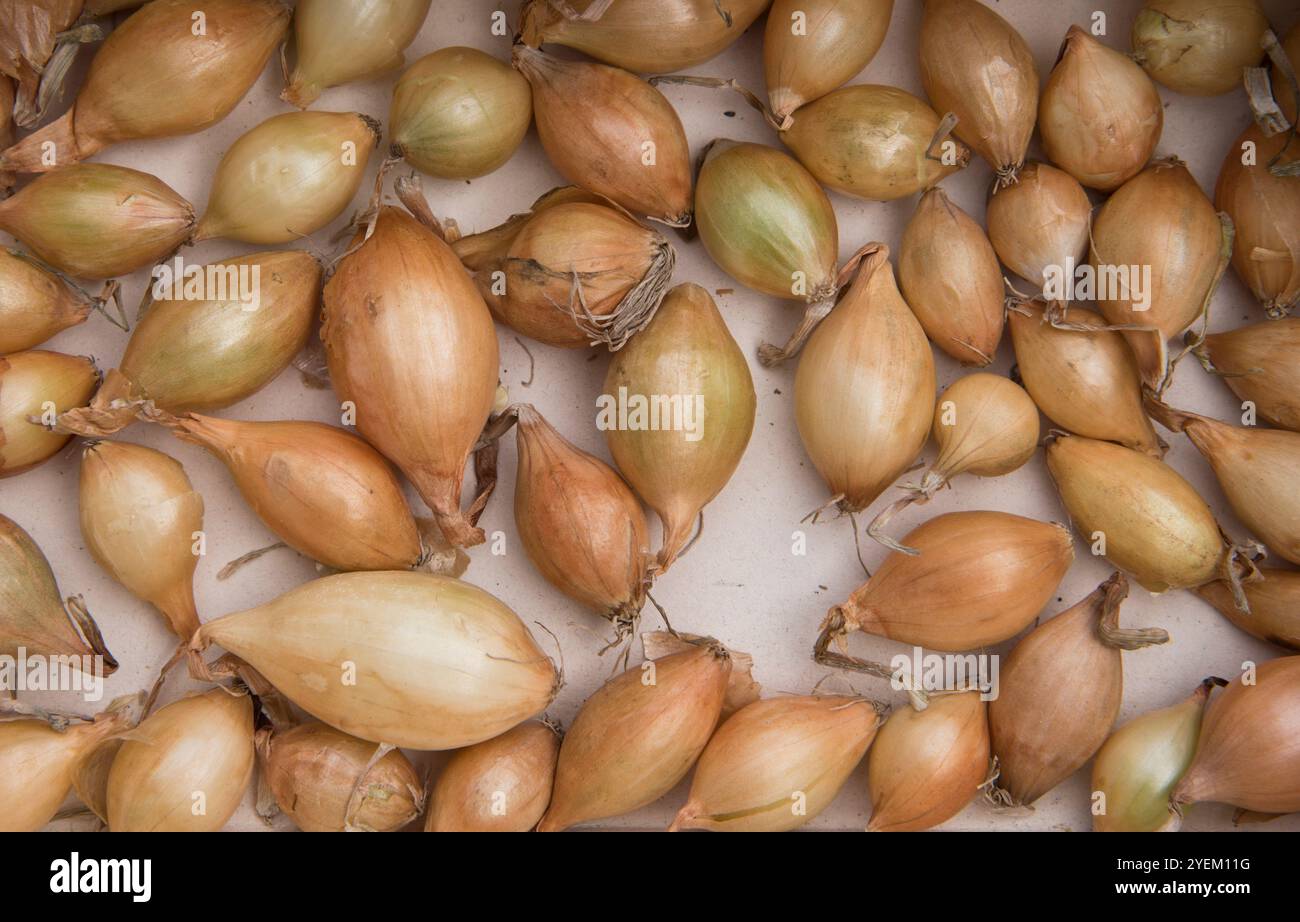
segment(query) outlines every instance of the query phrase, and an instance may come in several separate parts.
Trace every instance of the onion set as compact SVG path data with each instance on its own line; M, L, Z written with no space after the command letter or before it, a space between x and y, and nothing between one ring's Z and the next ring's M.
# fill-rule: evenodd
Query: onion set
M111 283L98 298L87 294L58 273L16 250L0 248L0 355L23 351L39 345L62 331L84 323L93 309L105 313L106 301L117 293L117 286ZM110 322L119 323L110 317Z
M1243 612L1238 608L1233 588L1229 583L1221 580L1204 584L1196 589L1197 594L1238 628L1262 640L1300 652L1300 572L1274 568L1260 568L1261 579L1242 585L1249 604L1249 612Z
M1218 375L1239 399L1252 403L1260 418L1273 425L1300 432L1300 318L1288 318L1276 321L1259 323L1207 335L1195 351L1209 370Z
M1092 206L1083 187L1068 173L1047 164L1030 161L1020 170L1017 182L998 190L988 201L986 217L989 240L1001 261L1017 275L1037 286L1045 286L1049 271L1061 272L1066 266L1083 264L1087 254Z
M1147 0L1134 21L1132 36L1134 59L1158 82L1179 93L1198 96L1213 96L1229 92L1241 85L1244 69L1258 64L1263 56L1261 39L1270 26L1258 0Z
M431 787L424 827L425 832L528 832L535 828L549 805L562 736L553 725L540 721L528 721L495 738L458 751L450 757Z
M20 474L48 461L60 451L71 437L68 433L52 429L59 414L86 403L100 382L100 373L90 358L40 350L32 350L0 357L0 479Z

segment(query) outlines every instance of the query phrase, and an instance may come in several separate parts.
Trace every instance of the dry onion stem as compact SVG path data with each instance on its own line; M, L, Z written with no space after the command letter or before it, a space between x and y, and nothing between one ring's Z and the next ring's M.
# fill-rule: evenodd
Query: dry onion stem
M498 737L458 751L451 756L432 785L424 826L425 832L528 832L535 828L550 802L561 738L556 726L542 721L528 721Z
M20 474L49 460L61 450L71 437L65 432L49 430L58 414L84 404L94 392L100 381L99 371L90 358L40 350L33 350L0 357L0 479Z
M1300 432L1300 318L1287 318L1276 321L1259 323L1206 336L1195 352L1209 371L1219 376L1238 398L1253 404L1258 416L1273 425Z
M1179 93L1200 96L1212 96L1229 92L1241 85L1243 69L1257 65L1263 56L1261 39L1269 25L1258 0L1232 0L1228 2L1210 2L1206 0L1148 0L1134 21L1132 33L1133 57L1157 81Z

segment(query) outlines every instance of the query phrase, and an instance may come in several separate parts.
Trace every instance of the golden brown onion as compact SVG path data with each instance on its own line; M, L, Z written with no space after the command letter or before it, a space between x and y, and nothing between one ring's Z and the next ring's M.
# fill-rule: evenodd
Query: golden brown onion
M0 355L23 351L38 346L61 331L83 323L92 310L103 310L104 298L93 298L58 274L16 250L0 247Z
M431 788L424 828L425 832L528 832L535 828L550 801L561 737L552 725L538 721L528 721L498 737L458 751L446 763Z
M1041 286L1046 283L1048 270L1063 271L1068 264L1082 265L1087 255L1092 206L1083 187L1069 174L1050 165L1031 161L1021 169L1017 182L997 190L988 201L986 216L989 240L1002 262L1016 274L1035 285Z
M1300 432L1300 318L1258 323L1233 330L1208 335L1196 351L1222 378L1223 382L1242 400L1252 402L1261 418L1273 425Z
M1269 25L1258 0L1148 0L1135 19L1132 32L1133 56L1155 80L1177 92L1197 96L1213 96L1229 92L1242 84L1243 70L1258 64L1263 56L1261 40Z
M70 438L69 433L50 430L60 414L85 403L99 384L100 374L90 358L33 349L0 357L0 479L20 474L47 461L60 451Z
M1237 627L1258 638L1300 652L1300 572L1273 568L1260 568L1261 580L1244 583L1243 588L1251 609L1248 614L1238 608L1231 584L1221 580L1208 583L1197 588L1196 592Z

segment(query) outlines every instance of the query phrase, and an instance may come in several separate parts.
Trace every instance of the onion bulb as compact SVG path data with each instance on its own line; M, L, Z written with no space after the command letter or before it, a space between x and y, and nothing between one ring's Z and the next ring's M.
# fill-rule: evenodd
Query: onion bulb
M1017 275L1035 285L1046 285L1048 271L1063 271L1066 266L1082 264L1087 254L1092 206L1083 187L1069 174L1050 165L1031 161L1021 169L1016 183L999 189L988 201L986 217L989 240L1001 261Z
M715 831L771 832L792 830L812 820L830 805L875 738L881 719L873 702L859 698L815 695L776 698L754 702L731 716L719 727L700 756L687 803L680 809L669 830L704 829Z
M691 223L692 173L687 139L679 117L661 92L637 76L617 68L589 62L562 60L520 44L514 47L513 63L532 86L533 110L539 138L552 164L568 181L607 198L632 212L673 226L684 227Z
M71 437L68 433L49 430L59 414L85 403L94 392L100 380L99 372L90 358L33 349L0 357L0 479L20 474L47 461L59 452Z
M243 659L299 707L335 728L367 740L427 751L459 748L494 737L543 710L553 698L558 684L554 667L515 613L483 590L451 578L408 572L341 573L309 582L264 605L204 623L190 644L195 655L214 642Z
M676 258L675 250L663 236L597 196L574 187L562 187L540 197L527 214L514 215L499 227L455 241L451 246L474 276L475 283L495 317L516 331L550 345L574 348L602 343L618 350L653 317L670 283Z
M326 88L372 77L401 67L404 62L404 52L421 30L432 0L364 0L360 2L341 2L337 0L299 0L294 13L294 40L296 63L281 98L301 109L308 108Z
M1025 157L1037 116L1039 79L1035 62L1023 37L1001 15L977 0L925 0L920 33L921 78L926 93L938 111L957 115L956 134L979 153L997 172L1000 186L1013 183Z
M509 160L528 132L532 116L531 90L527 81L508 65L477 49L450 46L423 57L404 72L394 88L389 120L394 153L420 171L446 179L470 179L491 173Z
M1147 0L1134 21L1132 36L1134 58L1155 80L1179 93L1198 96L1213 96L1229 92L1242 84L1244 69L1258 64L1263 56L1261 40L1269 25L1258 0Z
M708 61L736 41L767 8L771 0L729 0L724 4L709 0L528 0L521 15L522 41L534 48L548 42L573 48L606 63L632 71L661 73L680 70Z
M1238 397L1253 404L1259 417L1271 424L1294 431L1300 431L1300 318L1287 318L1277 321L1259 323L1208 335L1197 349L1198 354Z
M431 510L448 543L456 548L481 543L485 537L472 521L478 514L460 511L460 496L466 462L495 403L498 375L498 343L489 311L454 253L444 241L400 209L381 208L368 240L360 233L324 290L325 317L321 334L334 387L342 400L352 404L359 433L404 472Z
M148 3L113 30L93 58L76 101L66 114L0 154L0 168L36 173L76 163L115 143L195 133L221 121L231 112L261 74L273 51L282 41L293 11L281 0L204 0L201 29L191 0L162 0Z
M763 40L763 59L769 106L777 123L782 123L802 106L827 94L848 82L868 65L882 45L892 16L895 0L777 0L769 10Z
M1300 734L1296 730L1300 717L1300 656L1288 656L1264 662L1233 680L1209 705L1205 713L1196 753L1189 768L1172 792L1171 800L1176 806L1208 801L1228 803L1245 810L1279 814L1300 811Z
M753 382L746 360L708 292L695 284L683 284L670 291L652 322L624 349L614 355L606 375L602 399L614 408L627 400L676 400L680 409L658 427L603 426L611 456L636 493L657 513L663 526L663 540L655 565L660 572L666 571L684 549L702 509L724 488L738 465L752 433L757 408Z
M241 803L254 768L253 705L249 695L220 687L178 700L152 714L131 731L113 761L107 784L108 825L113 832L212 832L224 827Z
M10 198L0 201L0 229L19 239L45 262L76 277L104 279L127 274L153 264L189 239L195 222L194 208L157 177L122 166L85 162L43 174Z
M193 547L203 528L204 499L193 488L181 464L162 452L125 442L105 441L92 443L83 451L79 487L80 529L88 551L100 566L133 594L158 608L181 641L188 641L199 626L193 591L193 576L199 559Z
M1094 802L1093 829L1099 832L1154 832L1177 831L1181 824L1181 816L1170 808L1169 795L1193 759L1205 708L1216 682L1206 679L1191 696L1176 705L1146 713L1128 722L1108 738L1097 754L1092 773L1092 786Z
M877 734L868 758L868 781L873 809L867 831L920 831L939 825L954 817L974 799L989 775L990 745L986 705L977 691L933 696L924 710L907 707L893 711Z
M55 272L16 250L0 247L0 355L23 351L38 346L58 333L85 322L92 310L104 311L105 299L114 289L107 289L102 297L92 297Z
M1197 588L1197 594L1237 627L1262 640L1295 650L1300 651L1300 572L1273 568L1260 568L1262 579L1245 583L1242 587L1249 602L1250 613L1242 612L1237 605L1232 586L1223 580L1207 583Z
M1061 52L1042 92L1038 117L1044 148L1050 160L1087 187L1109 192L1118 188L1145 167L1160 140L1163 124L1163 106L1158 90L1143 70L1127 56L1106 46L1078 26L1069 27Z
M1115 573L1082 601L1040 625L1018 642L1001 668L997 697L989 703L989 721L993 752L1000 766L998 792L1007 804L1030 805L1082 767L1104 743L1118 716L1123 695L1123 651L1169 642L1169 635L1160 629L1126 630L1118 627L1120 608L1129 591L1124 575Z
M268 727L258 731L255 741L260 773L279 807L303 832L390 831L400 829L418 816L424 799L421 779L407 757L398 750L384 752L374 743L363 741L314 720L281 730Z
M732 667L728 652L714 641L705 641L691 650L635 666L609 681L586 700L561 744L551 802L537 829L542 832L561 831L577 824L623 815L655 801L676 786L698 759L717 726Z
M553 725L539 721L528 721L498 737L458 751L452 755L431 787L424 828L425 832L527 832L535 829L550 801L561 737Z
M941 187L925 191L903 233L899 256L898 279L903 295L931 340L942 350L965 365L985 366L991 363L998 347L1004 327L1003 278L997 255L979 224L950 200Z

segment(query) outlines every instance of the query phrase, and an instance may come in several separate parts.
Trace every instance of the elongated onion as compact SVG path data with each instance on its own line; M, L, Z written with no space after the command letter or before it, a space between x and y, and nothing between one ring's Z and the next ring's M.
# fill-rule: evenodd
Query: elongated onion
M47 461L59 452L71 437L68 433L49 430L59 414L85 403L98 386L100 375L92 359L39 350L33 350L0 357L0 479L20 474Z
M16 250L0 248L0 356L36 347L61 331L83 323L92 310L104 310L104 297L93 298L58 274Z
M1239 398L1254 405L1259 417L1273 425L1300 432L1300 318L1288 318L1276 321L1259 323L1208 335L1197 349L1198 354Z
M1030 161L1021 170L1016 183L999 189L988 201L986 216L989 240L1002 262L1016 274L1035 285L1046 285L1049 270L1064 271L1066 266L1083 264L1087 254L1092 206L1083 187L1069 174L1047 164Z
M1261 40L1269 25L1258 0L1147 0L1134 21L1132 36L1134 58L1155 80L1179 93L1200 96L1211 96L1226 93L1241 85L1244 69L1258 64L1263 56Z
M500 736L453 753L431 788L424 828L425 832L527 832L533 830L545 812L550 801L561 737L553 726L539 721L529 721Z
M1245 613L1238 608L1232 586L1224 581L1211 582L1197 588L1197 593L1237 627L1258 638L1300 652L1300 572L1271 568L1260 568L1261 580L1245 583L1242 587L1248 600L1250 611Z

